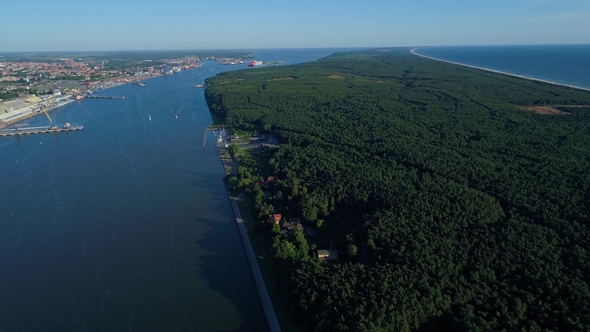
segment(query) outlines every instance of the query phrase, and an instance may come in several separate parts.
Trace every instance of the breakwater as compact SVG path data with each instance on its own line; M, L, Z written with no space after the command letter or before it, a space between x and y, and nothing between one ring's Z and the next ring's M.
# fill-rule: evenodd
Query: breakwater
M84 126L74 126L59 128L54 128L52 129L49 125L44 127L38 127L22 129L14 130L0 130L0 137L9 136L28 135L37 134L50 133L65 132L82 130Z

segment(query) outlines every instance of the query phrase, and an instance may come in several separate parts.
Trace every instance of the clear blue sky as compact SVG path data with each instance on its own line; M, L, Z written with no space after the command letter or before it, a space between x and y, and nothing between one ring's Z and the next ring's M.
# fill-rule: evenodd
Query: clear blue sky
M90 1L86 0L6 0L0 6L0 52L13 51L135 50L182 49L225 49L410 46L442 45L555 44L590 44L590 0L354 0L251 0L245 1L225 0L169 0L165 1L109 0Z

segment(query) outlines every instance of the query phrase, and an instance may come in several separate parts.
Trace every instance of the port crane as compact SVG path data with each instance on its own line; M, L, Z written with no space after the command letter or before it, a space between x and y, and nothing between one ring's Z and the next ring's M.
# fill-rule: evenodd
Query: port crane
M55 124L51 117L50 116L47 111L47 105L51 103L51 102L54 98L54 96L50 98L49 98L46 103L42 103L41 106L42 111L43 111L51 123L51 125L50 129L53 130L57 130L59 129Z

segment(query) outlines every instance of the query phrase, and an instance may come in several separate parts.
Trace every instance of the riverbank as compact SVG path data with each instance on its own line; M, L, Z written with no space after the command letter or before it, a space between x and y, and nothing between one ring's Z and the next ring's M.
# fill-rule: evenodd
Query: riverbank
M534 78L529 77L521 75L504 72L483 67L475 66L441 59L422 55L416 52L416 48L414 48L409 51L414 55L428 59L448 63L458 65L475 69L482 70L490 72L519 78L548 84L567 87L586 91L590 91L590 89L585 88L572 85L564 84L546 80Z
M32 118L42 113L38 113L30 112L23 116L18 118L18 119L6 121L7 122L0 122L0 129L2 129L10 126L21 121L27 120Z
M10 126L25 120L31 119L32 118L43 113L41 110L37 111L33 110L33 106L28 106L24 108L30 108L29 112L25 110L26 113L22 113L21 116L18 116L13 119L8 120L4 121L0 121L0 129L2 129ZM60 107L71 103L75 101L75 98L70 100L66 100L52 107L47 107L47 112L56 109Z
M0 121L0 129L5 128L20 122L30 119L44 113L41 111L33 111L31 106L27 107L31 107L31 111L29 111L13 119L5 121ZM138 82L134 81L135 82L117 82L107 86L101 87L96 90L105 90L127 84L135 84ZM76 101L75 99L71 99L52 107L48 107L47 112L51 111L60 107ZM164 76L165 75L155 75L153 76L146 77L141 80L142 81L153 78ZM13 112L19 112L18 111Z
M258 261L242 216L242 212L238 205L238 200L240 196L234 197L228 190L228 196L236 221L242 242L259 295L260 299L267 321L270 332L280 332L281 329L264 279ZM220 156L226 175L233 174L237 174L238 161L230 157L226 150L218 149Z

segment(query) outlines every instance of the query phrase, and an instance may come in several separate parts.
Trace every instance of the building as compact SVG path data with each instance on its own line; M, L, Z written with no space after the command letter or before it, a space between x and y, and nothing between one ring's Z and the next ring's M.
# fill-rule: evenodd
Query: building
M297 222L294 223L290 222L286 222L288 223L284 223L281 227L281 233L285 236L288 232L297 230L302 231L303 231L303 227L301 223Z
M328 260L326 261L334 260L338 260L338 250L334 250L330 249L331 250L318 250L318 259L321 260Z
M267 223L275 224L279 224L282 218L281 214L269 214L267 218Z

